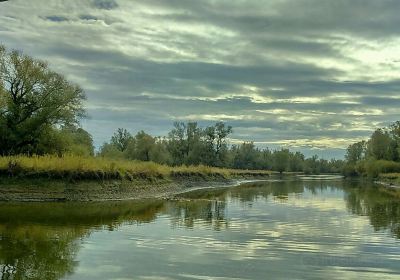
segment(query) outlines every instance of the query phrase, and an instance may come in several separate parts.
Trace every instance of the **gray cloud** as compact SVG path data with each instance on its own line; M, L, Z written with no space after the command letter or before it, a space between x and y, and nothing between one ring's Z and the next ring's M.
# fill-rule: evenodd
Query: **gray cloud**
M69 19L63 16L47 16L44 18L50 21L57 22L69 21L67 20Z
M80 15L79 18L83 20L89 20L87 21L92 20L97 20L99 19L95 16L84 14L86 15Z
M97 8L107 10L111 10L117 8L118 6L117 2L114 0L93 0L93 5Z
M38 0L34 4L21 0L15 0L0 4L0 42L11 48L20 49L33 56L48 60L52 67L83 87L89 96L87 105L90 118L82 123L94 136L97 144L102 144L118 126L135 131L143 129L157 135L166 134L173 121L198 120L202 126L222 119L236 128L231 141L255 140L258 146L288 146L310 154L315 152L324 156L340 156L348 143L367 137L375 128L399 119L400 85L399 73L400 37L398 12L400 1L346 0L255 1L223 0L188 1L184 0L110 1L102 0L70 1L54 0L50 1Z

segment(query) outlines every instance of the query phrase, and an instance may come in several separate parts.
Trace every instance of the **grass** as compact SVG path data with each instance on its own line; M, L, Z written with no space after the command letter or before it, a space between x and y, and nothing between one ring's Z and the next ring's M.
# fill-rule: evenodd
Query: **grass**
M211 167L202 165L196 166L186 166L172 167L151 162L132 161L124 160L116 160L98 157L83 157L70 155L66 155L62 157L52 156L12 156L0 157L0 175L4 176L21 178L42 177L61 179L73 179L77 180L82 179L125 179L129 180L142 179L167 179L183 177L205 177L224 178L226 179L237 176L267 176L272 173L269 171L239 170Z

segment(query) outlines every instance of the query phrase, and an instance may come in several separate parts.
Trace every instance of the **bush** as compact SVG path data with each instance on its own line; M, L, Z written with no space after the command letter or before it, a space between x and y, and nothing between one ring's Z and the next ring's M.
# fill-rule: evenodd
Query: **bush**
M382 160L368 160L365 165L366 175L369 177L375 178L379 176L379 174L384 173L391 173L400 172L400 163L392 161Z
M342 174L346 177L351 177L359 175L359 174L356 170L355 165L349 163L345 165L342 170Z

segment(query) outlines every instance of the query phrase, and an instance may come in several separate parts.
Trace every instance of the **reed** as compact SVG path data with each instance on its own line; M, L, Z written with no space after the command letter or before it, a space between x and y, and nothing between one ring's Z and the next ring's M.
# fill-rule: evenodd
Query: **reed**
M59 157L50 155L42 156L24 156L10 156L0 157L0 175L11 177L45 177L61 179L126 179L130 180L139 179L164 179L182 177L208 177L230 178L236 176L267 176L271 174L269 171L239 170L211 167L202 165L194 166L183 166L173 167L159 164L152 162L147 162L109 159L100 157L85 157L70 155L66 155Z

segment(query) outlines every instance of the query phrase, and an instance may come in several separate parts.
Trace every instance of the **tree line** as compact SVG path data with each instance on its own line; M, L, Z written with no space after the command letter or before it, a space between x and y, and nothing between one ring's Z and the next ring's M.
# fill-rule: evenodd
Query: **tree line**
M400 172L400 121L396 121L387 127L376 129L372 134L368 140L364 141L364 140L353 144L348 147L345 155L346 163L343 170L343 173L348 176L363 176L376 177L381 173Z
M202 128L195 122L176 122L166 137L154 137L143 131L133 135L125 129L119 128L110 139L99 148L98 156L121 159L148 161L175 166L184 165L197 165L201 164L211 166L241 169L266 170L300 172L317 174L322 173L338 173L342 171L343 161L334 159L330 160L320 159L316 156L306 158L301 152L293 152L286 149L271 150L258 148L253 142L244 142L238 145L228 145L228 137L233 131L231 127L222 122L218 122L213 125Z
M195 122L184 123L180 122L175 123L171 131L164 137L155 137L141 131L134 135L122 128L118 129L107 143L103 144L95 154L92 136L79 126L79 120L85 115L84 102L86 98L83 90L77 85L68 81L65 77L51 70L46 62L36 59L17 51L9 51L4 47L0 45L0 155L34 155L55 154L61 156L65 154L70 154L82 156L97 156L130 160L151 161L172 166L187 165L203 165L241 169L257 169L314 173L339 172L343 162L338 160L326 160L316 157L306 158L301 152L292 152L287 149L274 150L257 148L253 142L244 142L238 145L229 145L228 139L233 129L222 122L202 128Z

